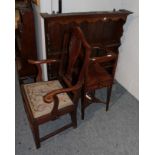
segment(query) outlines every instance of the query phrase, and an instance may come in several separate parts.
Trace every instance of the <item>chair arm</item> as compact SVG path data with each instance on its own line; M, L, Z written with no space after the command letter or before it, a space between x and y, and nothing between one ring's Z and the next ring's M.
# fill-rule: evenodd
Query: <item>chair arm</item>
M81 84L79 83L74 86L67 88L63 88L55 90L51 92L50 92L44 96L43 97L44 101L47 103L51 103L53 100L53 98L56 98L56 95L61 93L65 93L77 90L81 88Z
M31 64L36 65L38 70L37 81L42 81L42 73L41 64L49 64L61 62L59 61L61 60L53 59L39 60L30 60L29 58L28 62Z
M45 64L45 63L47 64L59 62L61 61L56 59L52 59L40 60L30 60L29 58L28 62L31 64L39 65L40 64Z
M115 60L117 57L118 56L114 53L110 53L104 56L98 57L96 57L90 58L90 61L97 62L97 63L108 62L112 60Z

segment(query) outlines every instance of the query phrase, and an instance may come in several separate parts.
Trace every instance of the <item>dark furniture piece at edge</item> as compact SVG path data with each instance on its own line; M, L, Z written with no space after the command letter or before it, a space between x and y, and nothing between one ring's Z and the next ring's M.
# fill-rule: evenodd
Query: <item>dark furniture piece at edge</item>
M30 59L37 59L37 52L35 35L35 31L34 18L33 11L31 5L27 4L24 5L26 6L22 5L21 8L19 5L17 9L19 11L20 19L19 24L18 22L18 27L16 30L16 36L15 40L16 46L16 61L18 74L20 83L23 83L27 78L32 77L34 80L36 77L37 72L35 67L33 65L29 64L27 60Z

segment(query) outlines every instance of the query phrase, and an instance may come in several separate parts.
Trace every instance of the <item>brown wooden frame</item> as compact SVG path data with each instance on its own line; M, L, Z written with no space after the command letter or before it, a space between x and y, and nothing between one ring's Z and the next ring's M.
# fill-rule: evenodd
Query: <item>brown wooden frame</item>
M63 76L61 71L60 76L63 81L67 86L67 88L64 88L53 91L44 96L44 101L48 103L47 104L51 102L53 99L54 103L54 107L50 114L45 115L38 118L34 118L30 108L28 99L27 98L25 90L23 84L21 87L22 96L23 96L25 110L27 114L30 124L34 138L36 146L36 148L40 148L40 142L41 142L54 135L70 127L74 127L75 128L77 127L76 110L80 92L80 88L81 88L84 81L84 77L88 66L90 54L90 47L88 43L86 41L83 34L79 27L76 27L72 29L71 34L72 32L69 47L69 52L70 58L69 56L69 61L66 73ZM70 123L59 129L45 136L40 138L39 133L39 125L49 121L54 120L58 118L62 115L68 114L66 113L69 113L71 117L71 123ZM70 92L72 94L71 98L74 104L58 110L59 101L58 100L57 94L63 93L65 92L66 93ZM72 78L72 73L74 65L81 54L81 53L85 53L84 54L83 64L80 71L78 75L78 78L75 84L73 85L71 80ZM42 80L42 76L41 69L40 65L46 63L61 63L61 61L53 60L54 59L49 59L47 60L38 60L40 61L29 60L29 63L37 65L38 69L38 74L37 81L41 81ZM65 42L66 45L66 39L64 42Z

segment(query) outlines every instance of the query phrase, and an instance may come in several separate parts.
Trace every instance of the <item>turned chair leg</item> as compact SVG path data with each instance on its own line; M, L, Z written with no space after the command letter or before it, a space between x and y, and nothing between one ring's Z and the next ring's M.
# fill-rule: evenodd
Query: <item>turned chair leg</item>
M73 128L77 128L77 121L76 110L74 110L74 111L70 113L71 119L73 126Z
M106 111L108 111L109 107L110 97L111 99L112 86L111 86L107 88L107 94L106 107Z
M40 144L39 131L39 126L37 125L33 125L33 127L32 127L34 139L36 146L37 149L40 148Z

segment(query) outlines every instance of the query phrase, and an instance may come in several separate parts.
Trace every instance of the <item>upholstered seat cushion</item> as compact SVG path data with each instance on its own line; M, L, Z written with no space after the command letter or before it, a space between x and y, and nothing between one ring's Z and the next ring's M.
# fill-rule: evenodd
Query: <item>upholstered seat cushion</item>
M26 84L23 86L25 91L26 96L29 103L29 105L33 114L34 118L37 118L50 113L52 111L53 107L53 102L49 103L44 102L43 97L45 95L49 92L53 91L54 90L62 88L62 86L58 80L54 80L52 81L42 82L38 82L30 84ZM68 93L60 93L62 94L58 94L59 104L58 109L61 109L67 106L73 105L73 103L70 98L67 94Z

